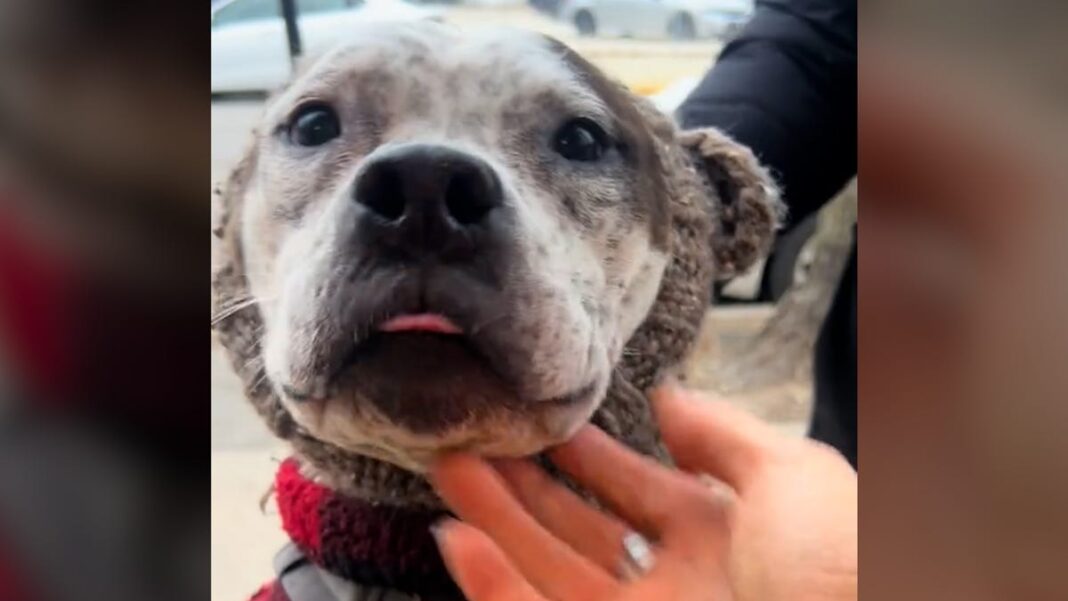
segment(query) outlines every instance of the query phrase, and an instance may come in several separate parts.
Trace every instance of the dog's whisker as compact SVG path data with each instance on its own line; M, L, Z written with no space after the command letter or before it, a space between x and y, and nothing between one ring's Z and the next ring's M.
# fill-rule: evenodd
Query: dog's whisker
M223 306L216 314L212 316L211 323L212 326L217 325L228 318L243 310L261 303L270 302L269 300L252 297L249 297L234 301Z
M247 304L250 301L255 301L257 297L251 294L245 294L230 298L218 305L220 310L227 310L239 305Z
M259 364L261 369L266 361L258 354L244 361L243 367L247 368Z
M224 300L221 304L222 307L226 307L235 304L243 302L255 297L251 294L240 294Z
M255 390L267 380L267 373L265 369L260 369L257 378L253 381L251 385L251 389Z

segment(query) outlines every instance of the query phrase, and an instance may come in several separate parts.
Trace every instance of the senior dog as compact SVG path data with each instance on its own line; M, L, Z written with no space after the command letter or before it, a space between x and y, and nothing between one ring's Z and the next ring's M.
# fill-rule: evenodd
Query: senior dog
M279 568L283 578L260 595L309 596L285 578L306 563L336 592L340 582L430 598L453 595L424 527L442 506L421 475L438 452L459 448L490 456L530 456L563 441L590 420L633 448L668 462L642 392L686 357L707 307L713 278L736 275L765 253L782 212L773 182L749 151L716 130L678 131L672 121L563 45L542 35L512 31L465 34L439 23L379 27L314 60L269 102L248 152L214 200L213 325L245 383L247 395L275 433L293 443L295 457L284 464L276 486L284 524L297 548Z

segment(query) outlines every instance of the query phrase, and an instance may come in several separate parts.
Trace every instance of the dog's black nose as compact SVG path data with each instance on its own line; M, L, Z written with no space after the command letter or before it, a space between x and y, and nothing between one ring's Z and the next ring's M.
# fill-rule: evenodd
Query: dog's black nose
M484 227L494 209L502 205L502 194L500 182L492 168L479 158L447 147L428 145L412 145L399 148L373 160L358 177L355 187L355 200L367 209L362 215L364 231L374 235L379 242L410 253L473 250L479 227Z

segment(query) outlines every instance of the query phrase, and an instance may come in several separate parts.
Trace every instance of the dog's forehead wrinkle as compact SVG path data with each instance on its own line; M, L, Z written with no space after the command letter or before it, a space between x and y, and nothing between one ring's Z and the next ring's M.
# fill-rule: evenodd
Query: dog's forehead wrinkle
M373 29L363 26L361 35L351 38L359 41L340 44L322 53L305 69L295 75L286 88L270 103L264 115L266 122L276 122L292 107L307 99L331 97L355 76L371 73L388 74L403 73L404 61L411 53L415 41L405 36L406 27L401 26Z

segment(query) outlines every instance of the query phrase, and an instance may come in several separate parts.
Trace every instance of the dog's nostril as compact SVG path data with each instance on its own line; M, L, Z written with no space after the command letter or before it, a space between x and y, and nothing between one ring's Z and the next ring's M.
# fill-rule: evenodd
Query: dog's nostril
M359 182L356 192L356 200L365 206L377 215L389 221L396 221L404 215L406 207L402 176L388 164L380 164L374 166L366 172Z
M449 180L445 192L445 203L448 214L460 225L473 225L480 222L496 204L496 198L493 189L494 185L492 179L478 169L454 173Z
M443 146L412 144L386 150L372 160L357 177L351 198L363 209L357 212L357 229L368 245L381 247L398 257L421 258L436 254L451 261L469 260L483 240L490 239L507 225L501 219L490 223L488 217L494 209L503 205L503 185L491 165L475 156Z

